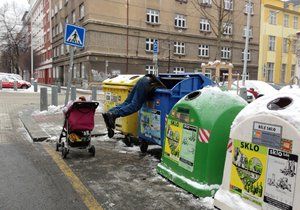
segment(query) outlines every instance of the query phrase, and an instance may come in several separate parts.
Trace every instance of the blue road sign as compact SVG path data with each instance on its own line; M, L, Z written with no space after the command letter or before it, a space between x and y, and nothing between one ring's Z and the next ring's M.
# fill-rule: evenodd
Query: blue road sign
M156 39L153 44L153 53L156 54L158 53L158 42Z
M85 37L85 32L86 32L85 28L74 25L68 24L66 24L64 40L64 43L67 45L75 46L76 47L82 48L84 47Z

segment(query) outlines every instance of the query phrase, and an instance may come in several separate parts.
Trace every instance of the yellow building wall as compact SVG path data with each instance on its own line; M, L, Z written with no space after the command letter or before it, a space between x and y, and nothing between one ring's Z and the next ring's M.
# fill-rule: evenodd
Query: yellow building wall
M295 55L292 50L292 43L288 48L288 52L286 53L283 52L283 39L287 38L290 40L295 40L295 36L297 31L299 31L300 16L300 12L299 8L295 8L291 3L288 8L284 8L284 3L279 0L261 0L261 10L260 39L259 56L259 60L258 79L266 82L266 67L268 62L274 63L274 67L273 80L274 83L281 83L281 74L282 64L286 64L285 79L284 83L288 83L291 77L291 71L292 65L296 65L296 60ZM276 25L269 25L270 11L274 11L277 12L276 17ZM275 51L269 51L269 36L275 36ZM284 14L289 14L289 27L284 27ZM298 29L294 29L294 16L298 16Z

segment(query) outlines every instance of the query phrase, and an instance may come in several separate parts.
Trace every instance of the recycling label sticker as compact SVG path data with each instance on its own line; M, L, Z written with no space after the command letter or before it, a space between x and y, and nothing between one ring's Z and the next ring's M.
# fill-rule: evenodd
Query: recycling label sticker
M282 126L277 125L273 125L259 122L254 122L253 127L253 129L252 142L256 144L265 145L263 146L279 149L283 148L282 147Z
M293 205L295 190L297 169L298 159L297 155L287 153L283 151L275 149L269 149L268 164L267 177L264 197L264 201L269 208L275 207L286 210L293 210Z

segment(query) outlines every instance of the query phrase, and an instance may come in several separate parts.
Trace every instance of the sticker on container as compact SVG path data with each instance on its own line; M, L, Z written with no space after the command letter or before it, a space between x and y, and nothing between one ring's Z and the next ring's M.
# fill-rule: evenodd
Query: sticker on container
M280 150L273 149L269 149L268 164L267 177L264 197L264 201L268 207L272 208L273 207L277 207L278 209L291 210L293 209L293 205L295 190L297 169L298 159L297 155L290 154Z
M254 122L253 127L253 132L252 141L254 144L265 145L263 146L279 149L281 149L282 145L281 141L282 139L282 126L267 124L258 122Z
M151 139L155 141L157 144L161 145L161 115L160 111L153 109L142 108L140 114L140 133L146 137Z
M111 101L111 92L106 92L105 97L106 102L107 101Z
M197 127L186 124L183 125L182 141L182 145L179 158L179 166L180 166L185 169L192 172L194 167L194 162L196 146L197 134Z
M167 119L166 130L165 143L164 150L164 154L172 160L176 162L180 161L179 160L179 156L181 149L182 141L182 137L183 123L179 122L176 120Z
M231 173L230 184L230 190L255 203L259 205L262 205L267 165L267 154L268 152L267 147L255 144L249 142L245 142L237 140L234 140L233 145Z

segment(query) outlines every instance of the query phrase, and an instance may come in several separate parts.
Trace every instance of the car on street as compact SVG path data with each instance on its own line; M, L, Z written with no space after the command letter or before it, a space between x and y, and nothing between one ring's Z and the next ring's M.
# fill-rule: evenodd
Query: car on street
M15 77L7 75L0 75L0 79L2 82L2 87L5 88L13 88L14 86L14 82L17 81L17 88L25 89L29 89L27 88L31 87L31 83L28 82L23 80L16 79Z

